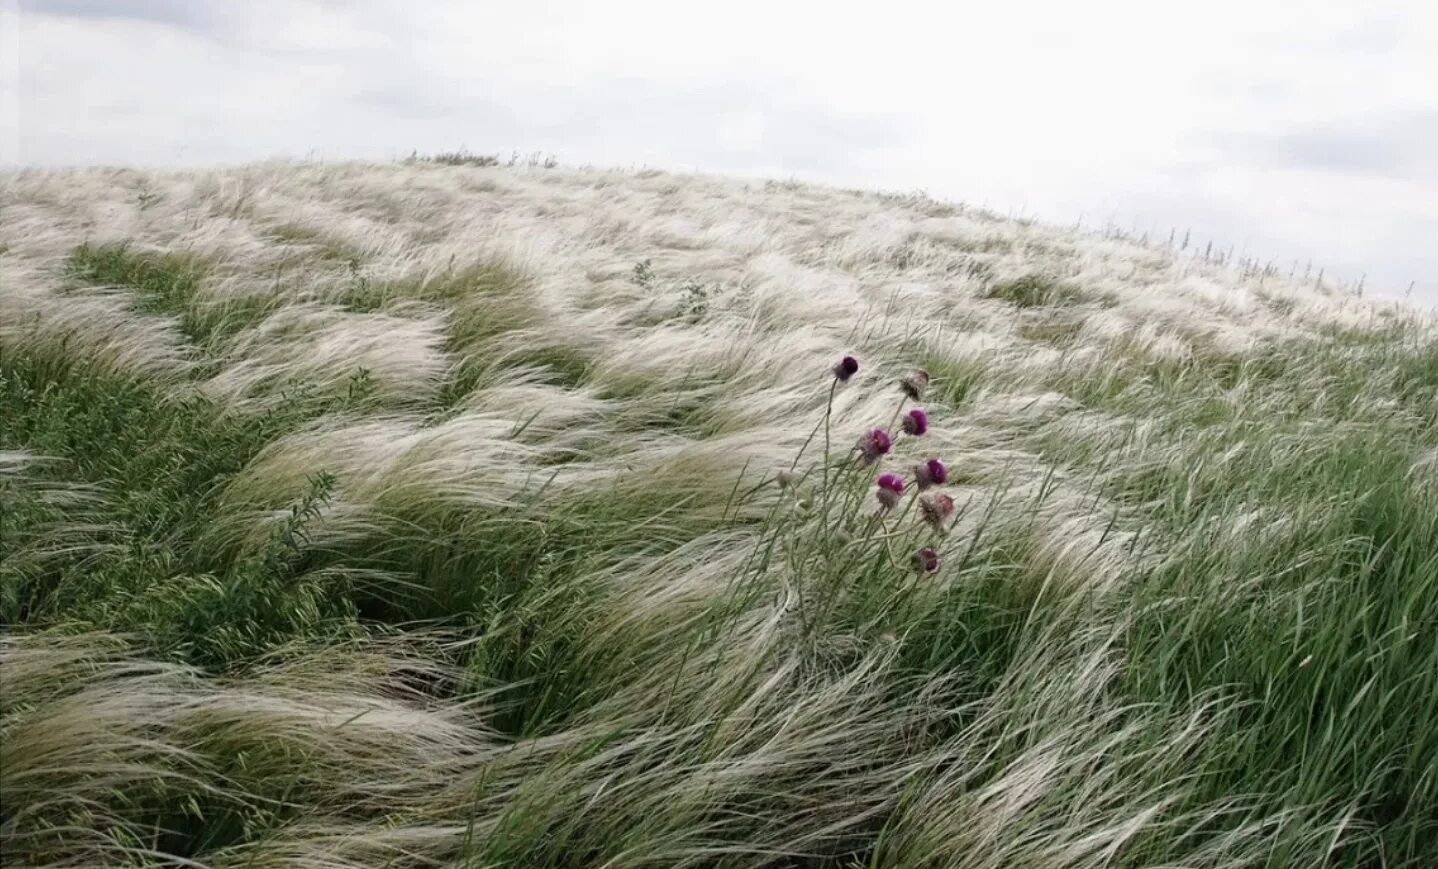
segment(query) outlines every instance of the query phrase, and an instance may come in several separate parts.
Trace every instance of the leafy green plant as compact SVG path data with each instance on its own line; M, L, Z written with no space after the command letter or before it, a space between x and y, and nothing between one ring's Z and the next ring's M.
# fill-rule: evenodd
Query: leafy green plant
M634 266L632 278L635 284L645 289L649 289L653 287L656 279L651 260L646 259L638 262Z
M690 323L697 323L703 320L709 311L710 288L705 284L695 281L689 281L683 285L681 291L683 295L681 305L682 314Z

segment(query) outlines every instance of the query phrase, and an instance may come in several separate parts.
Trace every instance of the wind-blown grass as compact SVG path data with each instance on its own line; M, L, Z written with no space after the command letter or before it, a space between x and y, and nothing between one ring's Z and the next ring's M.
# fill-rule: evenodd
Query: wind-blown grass
M0 178L0 685L0 847L6 864L38 866L1425 866L1438 848L1438 321L1404 308L1365 302L1171 249L1062 232L924 199L652 173L577 172L444 159L391 165L270 165L200 173L19 172ZM928 432L899 437L900 376L923 366ZM924 498L951 497L954 513L923 523L914 466L934 457L947 468ZM875 426L895 432L893 452L864 466L849 448ZM859 373L837 381L831 367L850 352ZM882 497L873 486L881 471L904 477Z

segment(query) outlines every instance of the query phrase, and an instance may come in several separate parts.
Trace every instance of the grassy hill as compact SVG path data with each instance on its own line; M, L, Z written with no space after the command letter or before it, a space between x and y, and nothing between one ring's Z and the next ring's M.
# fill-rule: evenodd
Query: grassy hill
M925 198L666 174L419 163L389 165L271 165L175 174L93 170L0 175L0 845L6 866L154 866L1392 867L1432 865L1438 839L1438 320L1188 249L1012 221ZM880 474L904 478L892 508L880 503ZM926 433L901 430L913 407L927 411Z

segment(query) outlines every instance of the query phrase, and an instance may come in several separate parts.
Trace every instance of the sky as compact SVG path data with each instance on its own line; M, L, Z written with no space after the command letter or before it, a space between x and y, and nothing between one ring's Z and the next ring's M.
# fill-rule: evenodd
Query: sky
M803 180L928 194L1014 215L1167 238L1171 231L1301 273L1320 270L1369 293L1438 305L1438 3L1433 0L1206 0L1202 3L1041 0L918 2L739 0L716 2L361 0L0 0L0 166L210 166L268 158L383 159L462 148L478 153L552 153L562 164L657 168Z

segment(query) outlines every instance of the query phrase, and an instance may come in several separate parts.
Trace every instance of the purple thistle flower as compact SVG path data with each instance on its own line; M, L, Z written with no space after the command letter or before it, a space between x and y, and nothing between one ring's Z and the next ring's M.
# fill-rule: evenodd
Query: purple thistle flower
M900 389L910 398L916 401L921 400L930 380L929 374L924 369L915 369L900 379Z
M940 559L938 554L934 549L926 547L915 553L914 560L915 565L919 573L923 574L927 574L936 572L940 563Z
M834 375L837 380L841 382L847 382L856 374L859 369L859 364L857 359L852 356L844 356L832 369Z
M886 473L879 476L876 482L877 486L876 496L884 510L891 510L897 505L905 489L905 481L896 474Z
M926 411L919 408L914 408L903 417L902 426L905 433L914 436L922 436L927 432L929 421Z
M955 512L955 502L948 494L940 494L921 497L919 501L921 518L938 532L942 534L947 532L949 523Z
M947 480L947 470L943 462L934 457L924 462L915 466L913 471L919 490L924 491L934 486L943 485Z
M892 439L888 433L881 429L875 429L862 436L855 447L860 453L865 463L871 464L889 452L892 446Z

